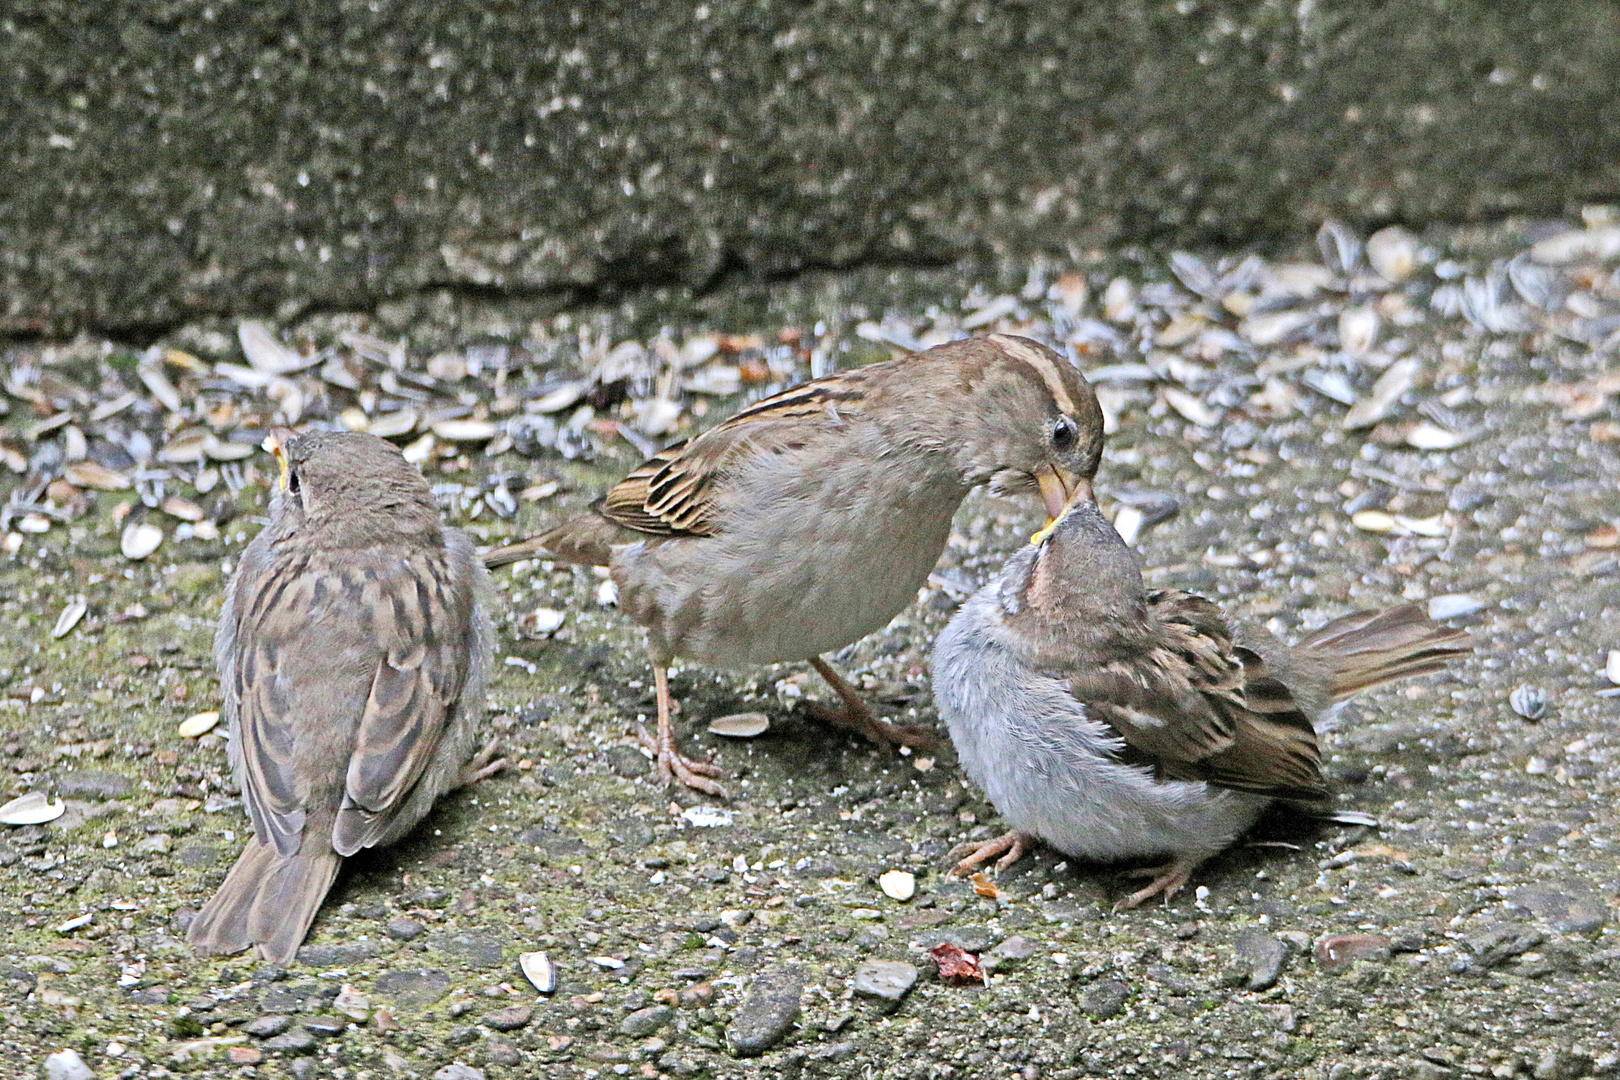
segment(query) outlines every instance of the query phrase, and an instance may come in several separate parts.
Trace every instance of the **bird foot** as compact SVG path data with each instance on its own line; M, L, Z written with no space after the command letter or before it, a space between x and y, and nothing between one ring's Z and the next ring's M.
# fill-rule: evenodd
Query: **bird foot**
M711 778L725 776L724 770L713 764L686 758L677 751L673 744L673 738L655 737L647 732L644 726L637 724L637 730L632 736L637 743L652 753L661 781L666 785L677 780L685 786L719 798L728 798L725 789Z
M1149 877L1153 879L1147 886L1116 903L1114 907L1115 912L1136 908L1153 897L1162 895L1165 905L1188 883L1192 873L1203 860L1199 858L1179 857L1169 863L1158 867L1137 868L1123 873L1124 877Z
M1031 834L1016 830L1012 830L998 837L982 842L967 842L952 849L947 855L947 859L960 859L947 875L958 877L965 876L990 857L1005 852L994 867L997 872L1007 869L1021 858L1032 846L1034 838Z
M840 708L811 702L809 709L811 714L821 721L854 731L873 743L885 747L898 747L903 746L921 749L934 746L933 730L924 725L894 723L879 717L863 704L860 708Z
M473 759L463 766L459 776L459 786L464 787L473 785L509 767L509 762L505 757L497 758L498 742L492 738Z

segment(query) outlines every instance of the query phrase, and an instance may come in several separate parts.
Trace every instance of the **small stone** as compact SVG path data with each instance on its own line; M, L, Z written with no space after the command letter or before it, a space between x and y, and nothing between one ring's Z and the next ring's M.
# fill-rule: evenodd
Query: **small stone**
M1567 934L1590 934L1602 929L1607 919L1607 909L1601 898L1593 893L1573 888L1563 891L1544 886L1528 885L1514 891L1508 898L1513 906L1528 911L1560 933Z
M804 975L796 968L771 968L757 975L726 1031L726 1041L731 1053L739 1058L759 1056L779 1043L792 1029L800 1017Z
M636 1010L628 1015L620 1024L620 1033L627 1036L639 1038L651 1035L669 1022L673 1015L673 1010L666 1005L657 1005Z
M504 949L505 941L494 934L476 931L432 934L427 940L430 947L459 959L465 967L475 970L489 970L505 965Z
M505 1066L514 1066L520 1064L523 1060L521 1052L513 1044L500 1040L491 1040L486 1047L486 1053L487 1059L490 1064Z
M315 1016L303 1023L304 1029L319 1037L327 1038L339 1036L347 1029L347 1021L334 1016Z
M1096 1020L1108 1019L1121 1014L1130 995L1130 988L1124 980L1110 979L1093 985L1083 995L1081 1004L1083 1011Z
M432 1074L432 1080L486 1080L486 1075L483 1070L461 1063L454 1063L440 1068Z
M451 988L451 979L447 972L436 969L424 969L415 971L392 971L379 976L373 987L375 992L392 998L401 1006L412 1009L421 1009L441 999Z
M382 948L379 942L367 940L337 944L306 945L298 949L296 956L298 963L314 968L345 968L357 966L382 954Z
M912 988L918 979L918 968L903 961L869 960L859 965L850 984L857 995L898 1003Z
M399 915L390 919L386 925L385 931L390 938L400 941L413 941L425 932L422 924L413 919L403 915Z
M240 1045L235 1045L227 1048L227 1058L234 1064L242 1064L255 1065L261 1063L264 1057L263 1052L256 1047Z
M466 1046L478 1041L481 1036L475 1027L463 1025L453 1028L445 1037L444 1041L446 1045L454 1047Z
M1389 938L1382 935L1360 933L1329 934L1318 940L1315 949L1315 958L1318 964L1328 970L1339 970L1347 967L1357 960L1381 961L1390 959L1391 943Z
M513 1006L486 1014L479 1022L485 1026L503 1032L520 1029L530 1023L534 1011L528 1006Z
M250 1035L261 1039L270 1038L281 1034L291 1027L292 1021L289 1016L281 1015L262 1015L244 1024L241 1030Z
M293 1029L266 1040L263 1045L266 1050L297 1055L313 1052L317 1044L315 1035L304 1029Z
M71 1049L64 1049L50 1055L45 1059L45 1069L47 1080L95 1080L95 1075L88 1067L77 1052Z
M1015 935L1006 939L996 946L979 957L980 964L983 969L990 972L1018 965L1032 957L1036 951L1034 943L1019 935Z
M1535 1066L1532 1074L1535 1080L1574 1080L1591 1075L1594 1062L1589 1056L1572 1051L1549 1046L1541 1054Z
M65 773L56 782L57 793L64 798L97 801L115 800L127 797L133 785L129 778L112 772L83 770Z
M1248 989L1254 991L1269 989L1277 982L1288 951L1284 943L1271 934L1250 931L1240 934L1235 941L1235 949Z

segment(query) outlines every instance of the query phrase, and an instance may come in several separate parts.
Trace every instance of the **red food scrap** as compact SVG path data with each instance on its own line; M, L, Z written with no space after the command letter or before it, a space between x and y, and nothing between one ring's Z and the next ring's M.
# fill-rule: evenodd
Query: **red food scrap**
M987 979L975 956L967 952L955 943L945 942L930 948L929 955L938 964L941 981L960 983L974 982L987 985Z

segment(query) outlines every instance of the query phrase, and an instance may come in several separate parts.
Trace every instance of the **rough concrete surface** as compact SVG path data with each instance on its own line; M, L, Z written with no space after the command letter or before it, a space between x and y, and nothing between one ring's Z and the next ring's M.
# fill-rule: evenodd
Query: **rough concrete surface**
M1155 0L1114 3L853 2L507 4L262 0L93 4L31 0L0 10L0 334L59 336L86 329L146 339L208 313L293 315L437 295L526 299L552 309L650 284L703 293L730 278L1046 252L1072 257L1097 243L1249 241L1303 234L1328 215L1364 223L1481 220L1506 212L1556 214L1620 190L1620 8L1611 0L1525 5L1430 0L1219 3Z

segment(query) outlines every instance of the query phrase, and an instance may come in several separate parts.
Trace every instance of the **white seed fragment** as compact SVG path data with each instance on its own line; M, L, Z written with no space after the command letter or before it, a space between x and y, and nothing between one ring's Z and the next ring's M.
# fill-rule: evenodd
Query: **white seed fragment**
M1139 535L1144 519L1142 512L1136 507L1122 504L1117 511L1113 523L1114 527L1124 542L1128 545L1134 544Z
M121 552L128 559L135 561L143 560L155 552L164 539L163 529L149 523L141 522L129 526L124 529L121 539Z
M1620 685L1620 649L1608 651L1605 669L1605 675L1611 683Z
M588 958L589 961L607 970L618 970L624 967L624 962L616 958L609 956L593 956Z
M588 387L584 381L564 383L528 405L526 411L546 414L560 411L569 408L583 397Z
M343 410L340 414L340 419L347 431L366 433L370 427L370 419L364 411L357 407L350 407Z
M748 712L719 717L711 721L708 726L708 731L715 734L735 738L750 738L760 735L769 729L770 723L768 716L761 712Z
M1185 419L1200 427L1213 427L1218 424L1224 414L1222 411L1211 407L1189 392L1172 387L1164 390L1163 395L1167 404Z
M94 913L87 912L57 925L54 930L59 933L67 933L91 924L94 920Z
M728 826L732 824L733 812L728 808L699 804L681 811L681 817L694 827L710 828Z
M75 597L65 605L51 633L52 638L59 639L67 635L82 618L87 610L87 601L82 597Z
M1383 534L1395 531L1397 524L1395 517L1383 511L1373 510L1364 510L1352 515L1351 524L1358 529L1368 532Z
M1443 537L1448 535L1450 530L1444 515L1439 515L1427 518L1414 518L1403 515L1396 515L1394 519L1398 527L1418 536L1433 537Z
M428 433L415 440L402 449L402 455L408 462L419 465L426 461L433 455L436 444L434 436Z
M1489 602L1470 594L1462 593L1438 595L1429 599L1427 607L1428 616L1434 621L1441 621L1474 613L1489 606Z
M1408 444L1416 448L1426 450L1446 450L1455 448L1466 441L1465 437L1426 420L1420 422L1406 433L1405 440Z
M599 607L609 608L618 607L618 589L616 583L611 580L605 580L600 583L595 592L595 601Z
M1391 364L1375 383L1367 398L1355 403L1343 419L1342 425L1347 431L1374 426L1385 418L1400 399L1414 385L1421 366L1417 359L1408 357Z
M396 411L384 413L370 420L369 425L366 429L369 433L381 438L392 438L410 433L417 425L419 418L414 409L402 408Z
M562 627L566 619L565 613L551 608L538 608L519 618L519 630L525 637L534 638L549 637Z
M162 504L163 511L181 520L194 523L202 521L205 516L205 511L196 503L178 496L168 496Z
M162 371L154 364L141 363L137 368L137 375L158 402L171 412L180 412L182 405L178 390Z
M46 823L62 816L65 811L65 803L60 799L50 803L42 792L31 792L0 806L0 824L17 825L29 825Z
M908 901L915 895L916 883L914 875L902 870L891 870L878 877L879 888L888 896L895 900L902 902Z
M216 711L204 711L187 718L178 725L177 734L185 738L195 738L201 736L215 727L220 718L220 713Z
M87 487L106 491L127 490L131 485L130 477L91 460L71 462L63 468L63 477L71 484L77 487Z
M1360 306L1345 310L1339 316L1338 327L1342 349L1353 356L1361 356L1369 352L1376 342L1380 326L1380 319L1375 309L1370 306Z
M256 370L273 375L285 375L312 366L319 361L319 354L306 357L282 344L264 324L249 320L239 324L238 336L243 352L249 363Z
M545 952L525 952L519 956L519 965L524 975L540 994L550 994L556 989L557 981L556 969Z
M1365 253L1368 262L1376 273L1391 283L1400 283L1410 278L1416 267L1417 245L1416 238L1396 225L1376 231L1366 242Z
M1540 263L1553 264L1565 264L1583 260L1604 261L1620 255L1620 225L1600 228L1570 231L1538 241L1530 250L1531 258Z
M499 430L496 424L488 421L473 419L454 419L440 421L430 425L433 434L449 442L486 442L495 436Z

